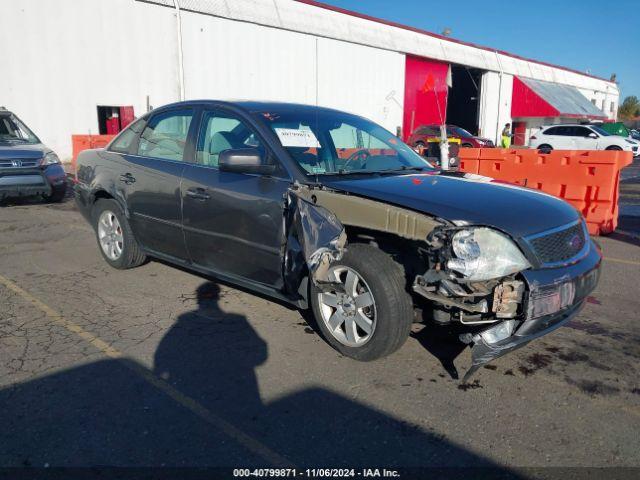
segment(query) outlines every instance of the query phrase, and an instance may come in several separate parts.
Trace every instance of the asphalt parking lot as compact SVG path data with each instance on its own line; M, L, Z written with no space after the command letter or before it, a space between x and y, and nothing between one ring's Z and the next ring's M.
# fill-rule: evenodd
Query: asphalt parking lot
M56 206L25 201L0 205L0 466L251 466L294 465L300 468L338 466L479 466L520 467L577 466L640 466L640 295L640 242L632 236L616 234L599 239L605 258L601 283L578 318L569 325L480 370L471 383L464 385L459 381L470 361L469 351L446 339L446 333L418 326L405 346L391 358L364 364L340 356L315 333L300 312L258 296L154 261L134 270L118 271L109 268L100 256L93 233L69 200Z

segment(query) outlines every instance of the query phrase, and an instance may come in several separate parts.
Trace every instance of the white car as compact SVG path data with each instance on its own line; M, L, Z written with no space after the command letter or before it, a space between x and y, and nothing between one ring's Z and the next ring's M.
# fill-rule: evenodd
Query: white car
M621 150L633 152L633 156L640 155L640 143L634 140L610 134L598 126L592 125L582 125L568 124L566 125L557 125L543 126L540 130L530 137L530 141L529 146L543 151L549 151L554 149L563 150Z

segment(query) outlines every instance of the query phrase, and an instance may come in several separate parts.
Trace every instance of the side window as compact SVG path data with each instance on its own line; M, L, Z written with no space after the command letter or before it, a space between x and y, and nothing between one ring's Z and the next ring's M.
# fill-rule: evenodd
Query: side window
M189 129L193 116L193 110L190 109L186 110L174 110L158 114L154 116L150 119L141 136L138 147L138 155L177 161L182 161L186 144Z
M593 132L589 129L584 127L574 127L574 131L573 135L575 136L582 137L587 137Z
M202 165L213 167L217 167L220 153L226 150L242 148L256 148L265 153L265 148L256 135L243 121L227 113L209 111L205 112L198 137L198 141L196 155L196 162Z
M558 131L559 129L559 127L553 127L546 129L543 133L546 135L559 135Z
M120 153L130 153L130 149L134 140L141 132L144 126L145 121L143 119L139 119L133 123L122 132L114 142L111 146L109 150Z

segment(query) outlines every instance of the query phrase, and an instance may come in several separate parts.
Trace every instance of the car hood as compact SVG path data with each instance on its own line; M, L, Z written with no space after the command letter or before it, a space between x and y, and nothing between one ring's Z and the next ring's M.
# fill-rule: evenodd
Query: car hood
M489 178L455 173L429 174L391 175L327 179L323 183L328 187L360 196L378 200L451 221L464 221L470 224L490 226L503 231L516 238L537 233L575 221L579 218L579 213L569 204L548 194L516 186L492 182Z
M51 150L41 143L35 144L28 144L0 142L0 159L40 159Z

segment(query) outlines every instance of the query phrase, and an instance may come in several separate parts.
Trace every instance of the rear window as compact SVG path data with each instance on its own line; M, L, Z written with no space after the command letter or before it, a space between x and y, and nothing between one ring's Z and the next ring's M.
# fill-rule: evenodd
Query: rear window
M556 135L567 136L571 134L570 127L553 127L546 129L543 133L546 135Z
M139 119L132 124L121 133L110 146L109 150L116 152L123 153L129 153L133 142L141 132L143 128L145 123L143 119Z

